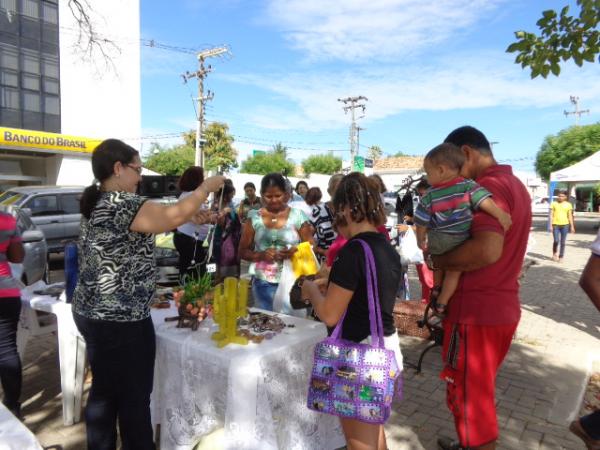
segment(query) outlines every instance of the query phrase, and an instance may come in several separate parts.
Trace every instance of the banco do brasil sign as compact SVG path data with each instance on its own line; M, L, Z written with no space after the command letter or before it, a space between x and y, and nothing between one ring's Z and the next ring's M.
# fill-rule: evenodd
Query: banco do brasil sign
M0 127L0 147L11 148L9 147L32 149L76 152L91 153L94 149L101 141L100 139L94 139L51 133L29 130Z

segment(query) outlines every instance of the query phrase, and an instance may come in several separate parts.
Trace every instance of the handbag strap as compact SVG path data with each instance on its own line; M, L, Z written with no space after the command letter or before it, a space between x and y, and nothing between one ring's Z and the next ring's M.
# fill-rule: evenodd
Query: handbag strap
M365 241L361 239L357 239L364 251L365 255L365 261L367 288L368 305L369 309L370 332L372 337L371 341L373 345L380 348L384 348L383 329L380 307L375 261L371 249ZM343 324L347 311L346 309L337 324L331 335L332 340L340 337Z

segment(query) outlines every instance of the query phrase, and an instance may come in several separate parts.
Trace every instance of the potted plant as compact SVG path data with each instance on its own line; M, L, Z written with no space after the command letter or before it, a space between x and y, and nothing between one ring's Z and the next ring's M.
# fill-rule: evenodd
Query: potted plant
M200 275L199 271L194 275L186 274L183 278L183 286L179 288L174 289L174 298L179 314L178 327L190 327L194 330L197 329L199 323L207 317L212 310L213 288L211 273L205 273Z

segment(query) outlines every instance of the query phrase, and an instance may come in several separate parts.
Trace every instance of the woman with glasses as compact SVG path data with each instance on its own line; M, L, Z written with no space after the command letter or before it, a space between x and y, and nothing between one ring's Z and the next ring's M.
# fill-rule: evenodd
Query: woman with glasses
M212 177L205 180L188 196L172 205L164 205L146 200L135 193L141 178L142 166L138 151L117 139L107 139L97 146L92 155L92 169L97 182L85 189L80 202L82 217L81 232L78 244L79 268L78 280L72 300L74 320L85 341L93 378L85 413L87 432L87 449L116 449L117 420L123 449L155 449L150 418L150 396L153 384L155 349L155 336L150 314L150 305L155 293L154 234L171 230L194 218L203 223L207 218L208 212L199 210L210 193L219 189L223 183L223 177Z

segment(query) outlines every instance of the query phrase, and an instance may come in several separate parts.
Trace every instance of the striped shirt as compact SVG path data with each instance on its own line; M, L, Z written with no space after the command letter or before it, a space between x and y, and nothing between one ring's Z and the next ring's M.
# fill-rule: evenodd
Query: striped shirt
M21 238L19 234L15 217L8 213L0 212L0 298L15 297L20 297L20 291L17 282L12 276L7 254L9 246L14 243L21 242Z
M491 193L472 180L459 177L449 182L431 187L422 198L415 212L414 219L415 224L444 233L453 234L464 234L469 232L474 211L477 211L482 201L491 197Z

